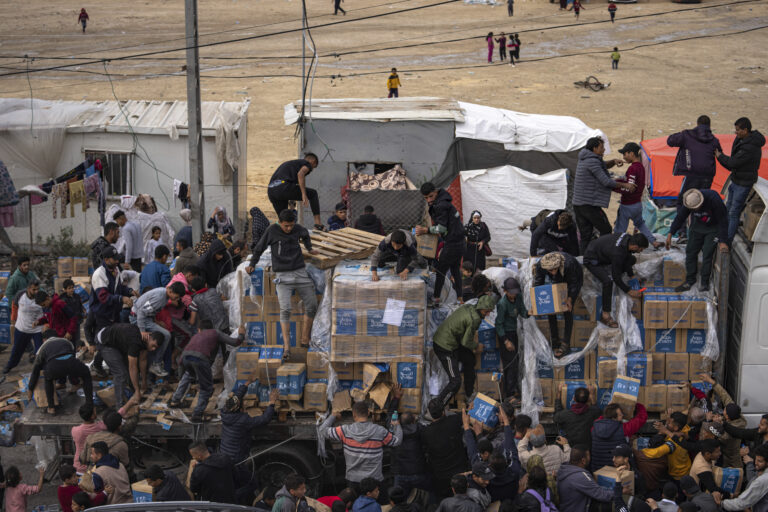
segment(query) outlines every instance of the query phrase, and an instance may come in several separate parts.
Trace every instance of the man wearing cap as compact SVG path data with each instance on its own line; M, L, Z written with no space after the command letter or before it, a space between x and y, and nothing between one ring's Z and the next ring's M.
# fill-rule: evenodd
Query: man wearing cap
M332 231L341 229L347 226L347 207L345 203L340 202L335 205L335 211L334 215L328 218L328 231Z
M702 252L701 280L700 291L705 292L709 290L710 278L716 244L722 252L728 252L728 215L725 205L717 192L709 189L690 189L683 194L682 203L673 222L666 240L667 249L671 247L672 234L677 232L681 228L688 217L692 215L693 219L688 230L688 241L686 247L686 282L675 288L675 292L683 292L691 289L697 280L698 254Z
M648 247L648 239L641 233L632 235L622 233L604 235L590 243L584 255L584 265L602 284L602 313L600 321L609 327L614 328L619 326L611 316L613 291L613 284L615 284L623 291L634 298L640 298L642 293L637 290L631 290L622 278L625 272L630 278L634 276L633 266L636 260L632 253L638 253Z
M561 357L568 354L573 328L573 307L579 295L583 282L583 271L581 266L574 256L565 252L552 252L543 256L535 266L533 286L544 286L547 275L553 284L562 283L567 283L567 289L566 310L564 314L565 323L562 343L559 334L556 314L548 315L551 341L555 357Z
M713 496L708 493L702 492L698 483L691 476L685 475L680 480L680 487L687 498L689 502L696 504L701 512L717 512L720 510Z
M495 305L495 300L490 296L486 295L479 298L477 304L470 304L462 305L443 321L436 331L433 338L433 351L447 373L449 378L448 384L440 391L438 398L442 404L447 405L461 387L462 377L459 372L459 363L462 364L466 397L470 397L474 393L475 370L475 356L474 351L479 347L475 336L482 320L488 315Z
M490 466L487 462L478 461L473 464L471 473L467 476L468 486L467 495L485 510L487 509L491 502L491 496L487 489L488 484L495 476Z
M624 177L617 180L636 185L635 190L620 189L621 198L616 221L614 225L614 233L623 233L627 231L629 220L632 220L635 229L645 235L649 242L653 244L656 249L664 244L657 241L649 228L645 223L643 216L642 198L646 187L646 173L640 157L641 147L636 143L630 142L618 151L623 155L625 162L630 164Z
M526 319L529 315L524 303L519 282L514 278L509 277L504 281L503 288L504 294L496 306L496 318L495 325L497 337L503 368L505 398L518 394L518 372L519 364L518 353L517 320L518 316Z

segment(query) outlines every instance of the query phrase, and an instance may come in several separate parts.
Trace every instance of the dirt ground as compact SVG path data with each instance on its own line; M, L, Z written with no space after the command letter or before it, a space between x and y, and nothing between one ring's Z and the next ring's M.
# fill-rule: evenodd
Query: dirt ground
M615 150L626 141L663 136L692 126L699 114L711 115L715 132L731 132L735 119L746 114L757 129L768 131L768 80L764 50L768 45L768 0L708 0L692 7L659 0L619 6L616 24L609 23L606 1L587 2L579 20L545 0L516 0L514 18L507 17L506 6L468 5L460 1L393 15L400 10L435 4L440 0L346 0L347 15L334 17L331 0L307 4L310 26L342 21L348 23L311 30L320 55L418 44L414 47L321 58L312 91L316 98L383 97L389 67L398 67L403 84L401 95L446 97L524 112L575 116L607 134ZM27 0L5 10L0 22L0 97L30 97L69 100L145 99L185 100L184 51L105 64L114 84L105 77L103 63L4 77L5 73L184 47L184 2L180 0L122 1ZM285 31L289 33L201 48L203 101L238 101L250 97L248 155L249 205L266 206L265 183L277 164L296 155L295 127L283 125L283 106L301 96L301 41L298 32L301 3L295 0L260 2L237 0L207 0L199 3L202 44ZM486 32L520 32L522 61L514 68L506 64L486 64ZM2 449L3 464L21 463L28 482L34 477L29 448ZM573 83L590 75L612 84L608 90L597 93L576 88ZM87 8L91 21L83 35L76 18L81 6ZM618 45L622 56L619 70L611 71L609 52ZM30 505L55 502L52 484L43 496L30 499ZM450 43L425 43L470 37L474 39ZM379 14L373 19L352 21Z

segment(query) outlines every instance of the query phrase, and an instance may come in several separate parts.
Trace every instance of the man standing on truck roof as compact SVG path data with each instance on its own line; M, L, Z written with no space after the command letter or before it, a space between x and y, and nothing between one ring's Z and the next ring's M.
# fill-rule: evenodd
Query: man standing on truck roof
M382 463L384 446L396 447L400 445L402 440L402 429L398 420L392 421L393 432L389 431L385 428L370 421L367 401L354 402L352 409L354 423L334 427L333 424L339 415L330 415L326 421L320 426L319 433L328 439L342 443L344 452L346 467L346 478L348 486L359 492L360 488L360 482L365 478L373 478L379 481L383 481Z
M686 247L686 281L674 290L679 293L690 290L697 280L698 254L702 252L701 280L700 291L705 292L709 290L714 253L717 245L721 252L728 252L728 215L726 207L718 193L710 189L690 189L683 194L682 203L673 222L666 240L667 250L671 245L672 234L682 228L688 217L692 214L693 219L688 230L688 241Z
M320 230L324 230L320 216L319 196L316 190L306 187L306 179L319 165L319 158L314 153L306 153L303 159L293 160L282 163L273 174L268 185L268 197L278 215L289 207L289 201L301 201L305 207L310 206L314 219L314 228Z

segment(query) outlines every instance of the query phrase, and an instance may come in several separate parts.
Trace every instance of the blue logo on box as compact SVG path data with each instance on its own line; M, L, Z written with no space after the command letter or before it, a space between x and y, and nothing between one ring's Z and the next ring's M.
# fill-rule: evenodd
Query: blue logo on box
M375 309L366 311L366 336L386 336L388 331L388 327L383 321L384 310Z
M246 392L246 396L251 395L257 396L259 392L259 384L260 386L258 379L248 386ZM240 387L241 386L245 385L247 381L244 379L236 380L235 384L233 388L233 392L237 392Z
M336 319L336 333L344 335L357 335L357 314L355 309L338 308L335 313Z
M292 347L297 347L297 327L296 322L289 322L289 337L290 335L289 346ZM283 334L282 329L280 324L276 325L277 335L277 345L283 345L284 343Z
M636 397L639 395L640 387L639 383L625 378L621 376L617 376L616 380L614 382L613 393L620 393Z
M599 486L613 491L616 481L612 478L608 477L604 475L597 475L596 481Z
M722 468L722 472L723 476L722 481L720 487L724 492L733 493L738 491L738 485L740 477L740 470L736 468Z
M250 275L250 285L246 288L245 293L246 296L264 296L264 269L260 267L256 267Z
M675 353L676 343L677 330L673 329L667 330L660 329L656 331L655 348L655 352L664 353Z
M261 349L260 355L260 359L282 359L284 350L282 346L276 347L278 346L266 346Z
M9 302L7 297L3 297L0 301L0 324L10 324L11 310Z
M258 388L258 396L259 402L263 402L265 403L269 402L269 397L271 389L273 389L268 386L264 385L260 385Z
M495 350L497 345L496 340L496 333L495 326L493 326L487 322L483 321L480 326L478 332L478 340L479 344L483 346L483 350Z
M280 395L302 395L304 387L306 383L306 372L301 372L300 374L284 375L277 375L277 384Z
M688 329L687 331L686 348L686 352L696 354L701 354L703 350L706 343L706 330L700 329Z
M398 336L419 336L419 310L413 309L406 309L403 315L401 324L398 329Z
M534 288L534 294L536 301L536 310L538 315L551 314L555 313L555 308L552 285L542 285Z
M501 365L500 352L497 350L490 350L482 352L481 357L481 370L498 370Z
M498 424L498 410L496 406L477 397L473 400L473 406L469 413L470 417L492 428Z
M537 359L537 372L539 378L554 378L554 372L553 368L551 364Z
M576 389L583 387L587 387L585 381L567 381L566 384L566 403L565 407L567 408L574 403L573 400Z
M597 398L596 403L599 408L603 409L610 404L612 396L612 389L599 388L597 391Z
M570 380L582 380L586 378L586 362L584 357L564 366L564 375L565 379ZM581 349L576 348L572 348L571 352L576 352Z
M396 379L402 388L416 388L418 383L419 364L415 362L396 362Z
M246 325L246 341L251 344L259 345L263 345L267 342L266 327L266 322L247 322Z
M632 378L639 379L641 386L647 385L646 380L648 361L647 355L643 353L633 353L627 355L627 375Z

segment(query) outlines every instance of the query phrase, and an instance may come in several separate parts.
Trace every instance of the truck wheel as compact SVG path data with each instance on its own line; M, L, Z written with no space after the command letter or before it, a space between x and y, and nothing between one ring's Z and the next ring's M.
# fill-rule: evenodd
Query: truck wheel
M254 466L249 466L249 469L256 468L260 486L273 485L279 488L283 485L283 480L288 474L295 473L304 476L307 480L307 494L315 497L320 490L322 481L322 468L317 457L313 446L305 446L301 444L287 444L269 451L251 461ZM267 447L263 446L253 449L256 454Z

